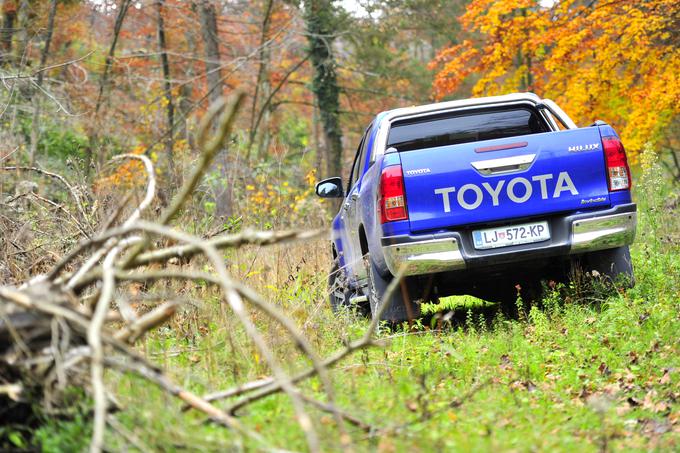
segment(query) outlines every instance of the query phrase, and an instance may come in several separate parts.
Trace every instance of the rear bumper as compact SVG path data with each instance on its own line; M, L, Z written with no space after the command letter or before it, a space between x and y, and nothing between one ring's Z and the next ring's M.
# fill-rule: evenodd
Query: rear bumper
M382 249L388 269L394 276L404 267L404 275L418 275L476 268L539 258L563 256L577 254L629 245L634 241L637 223L636 204L630 203L607 209L563 216L556 216L548 219L552 238L547 241L488 250L476 250L472 242L472 228L424 235L404 235L382 238ZM484 228L484 226L477 226L473 229Z

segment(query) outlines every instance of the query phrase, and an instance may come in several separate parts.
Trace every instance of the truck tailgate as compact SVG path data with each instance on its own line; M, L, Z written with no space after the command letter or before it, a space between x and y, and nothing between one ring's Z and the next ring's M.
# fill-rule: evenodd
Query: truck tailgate
M414 150L400 153L411 232L433 230L472 224L505 220L511 223L512 219L605 206L610 204L604 156L598 127L584 128Z

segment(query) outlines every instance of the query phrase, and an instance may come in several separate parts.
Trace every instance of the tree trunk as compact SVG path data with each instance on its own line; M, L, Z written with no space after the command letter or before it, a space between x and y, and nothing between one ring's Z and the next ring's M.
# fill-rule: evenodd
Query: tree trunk
M170 70L166 44L164 22L162 12L164 0L157 0L156 4L157 20L157 30L159 50L164 83L164 94L166 101L167 129L165 133L165 142L166 152L159 161L161 174L161 178L167 185L161 185L161 192L171 192L175 185L174 150L174 107L172 95L170 76ZM166 201L168 193L164 193L161 199Z
M326 149L327 176L340 176L342 159L342 133L339 120L339 90L335 68L335 63L332 46L337 26L337 19L335 18L332 0L307 0L305 4L305 20L307 25L309 52L315 72L312 87L318 103L324 134Z
M199 18L204 46L206 76L208 88L208 96L211 102L215 102L222 95L223 83L221 72L221 60L219 48L218 33L215 6L210 0L201 0L198 5Z
M246 159L248 162L257 134L258 128L256 124L256 119L258 115L258 109L260 97L266 98L270 94L271 90L268 70L270 53L267 44L272 11L273 7L273 0L266 0L264 8L259 47L259 66L252 103L249 133L249 139L247 149ZM266 129L268 117L264 119ZM261 157L262 150L260 149L258 153Z
M29 165L33 166L35 161L35 157L40 136L40 115L42 94L40 90L42 86L45 72L41 70L37 75L36 86L33 95L33 118L31 126L31 138L29 156ZM47 32L44 45L41 54L39 69L43 69L46 65L54 29L54 20L56 15L57 5L57 0L51 0L50 8L48 18Z
M94 117L92 127L92 131L89 138L89 144L85 154L85 171L88 176L90 173L90 169L93 159L94 151L98 145L98 118L100 109L104 99L105 90L108 83L108 79L121 29L128 9L130 5L131 0L121 0L120 4L117 9L118 13L115 20L113 36L109 50L105 62L105 67L99 82L99 89L94 111ZM100 152L99 158L100 160L104 157Z
M15 21L17 16L17 8L15 0L6 0L2 5L2 31L0 34L0 65L6 65L12 61L12 41L14 34Z
M185 83L180 84L179 91L179 101L177 106L179 115L183 120L182 137L190 143L192 143L193 137L190 126L190 114L193 108L194 108L192 100L193 94L193 82ZM196 41L193 29L188 28L183 32L189 49L194 49L196 45ZM184 75L186 80L192 80L195 73L194 62L190 60L186 64L186 71Z
M315 163L316 175L319 176L323 174L324 154L322 151L321 147L319 120L319 112L318 105L315 98L313 106L312 127L312 132L313 144L315 155Z
M26 56L26 50L29 40L29 34L28 30L32 15L30 5L28 0L18 0L19 3L16 14L16 27L15 29L16 43L13 60L16 67L20 68L27 64Z
M204 47L206 77L208 88L208 99L213 103L222 96L224 83L222 79L221 68L221 59L219 47L216 11L213 3L208 0L201 0L198 4L199 19ZM219 157L216 161L221 177L213 185L215 196L215 213L217 217L227 219L232 213L232 185L230 180L234 175L230 168L227 152L222 150Z

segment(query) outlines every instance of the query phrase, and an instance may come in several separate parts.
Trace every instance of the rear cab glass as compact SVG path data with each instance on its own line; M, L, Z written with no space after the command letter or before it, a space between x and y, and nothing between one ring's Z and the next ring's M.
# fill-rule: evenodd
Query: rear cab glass
M395 148L400 152L458 144L549 132L551 128L541 114L535 109L528 107L514 107L501 109L451 112L423 117L412 118L394 122L390 130L387 143L387 148L391 147Z

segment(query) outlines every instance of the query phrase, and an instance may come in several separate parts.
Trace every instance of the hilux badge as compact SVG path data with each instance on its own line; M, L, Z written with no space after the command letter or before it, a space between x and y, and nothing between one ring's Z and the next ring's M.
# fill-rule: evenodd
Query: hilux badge
M592 150L600 148L599 147L599 143L592 143L594 144L579 145L569 146L568 148L568 152L576 152Z

